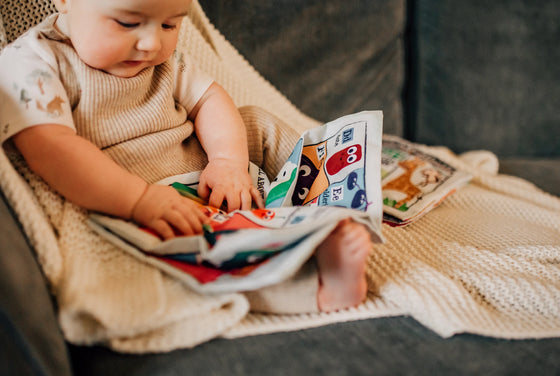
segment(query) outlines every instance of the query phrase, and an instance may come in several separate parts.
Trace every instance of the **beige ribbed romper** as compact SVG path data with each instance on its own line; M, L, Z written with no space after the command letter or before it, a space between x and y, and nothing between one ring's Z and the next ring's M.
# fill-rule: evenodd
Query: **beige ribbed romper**
M25 115L13 114L8 120L1 138L2 142L23 128L47 122L58 123L74 128L79 135L91 141L120 165L151 183L169 176L203 169L207 161L206 156L193 132L193 125L186 117L212 82L211 78L197 70L186 55L177 53L168 61L158 66L150 68L131 78L120 78L89 67L76 54L67 37L54 27L57 14L47 19L13 45L22 46L36 54L48 70L34 69L30 72L20 72L12 77L25 77L26 84L21 84L19 99L14 93L12 100L18 102L15 107ZM299 136L294 130L263 110L255 107L244 107L239 110L247 126L251 161L264 169L269 177L274 177L288 157ZM304 271L283 284L248 294L252 309L277 312L308 312L317 310L316 299L318 283L313 263L308 263ZM4 75L1 80L10 79Z

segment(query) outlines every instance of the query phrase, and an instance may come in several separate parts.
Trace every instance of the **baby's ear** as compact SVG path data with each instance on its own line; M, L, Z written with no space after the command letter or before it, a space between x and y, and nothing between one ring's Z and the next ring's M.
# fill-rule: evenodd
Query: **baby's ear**
M67 13L70 0L52 0L59 13Z

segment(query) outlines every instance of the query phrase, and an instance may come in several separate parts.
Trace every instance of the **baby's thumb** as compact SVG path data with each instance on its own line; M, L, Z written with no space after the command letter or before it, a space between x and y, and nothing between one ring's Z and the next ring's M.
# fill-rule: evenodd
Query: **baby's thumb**
M203 183L199 183L197 190L197 193L200 198L206 201L208 201L210 194L211 191L208 185Z

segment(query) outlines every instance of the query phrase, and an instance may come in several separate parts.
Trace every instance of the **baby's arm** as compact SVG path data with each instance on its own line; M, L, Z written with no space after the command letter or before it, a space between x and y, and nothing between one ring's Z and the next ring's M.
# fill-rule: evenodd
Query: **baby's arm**
M201 225L206 219L194 202L181 196L172 187L149 185L139 177L125 170L108 157L92 143L76 134L73 130L66 126L55 124L44 124L28 128L13 136L14 143L26 160L30 168L67 199L85 208L128 219L132 218L139 223L149 227L166 239L174 236L173 228L187 235L203 231Z
M194 121L196 134L208 156L209 163L201 175L198 193L202 198L207 199L211 206L221 207L223 202L227 203L228 211L238 209L249 210L253 201L260 207L264 206L263 201L258 191L254 186L248 172L249 158L246 129L240 114L231 98L220 85L213 83L189 115Z

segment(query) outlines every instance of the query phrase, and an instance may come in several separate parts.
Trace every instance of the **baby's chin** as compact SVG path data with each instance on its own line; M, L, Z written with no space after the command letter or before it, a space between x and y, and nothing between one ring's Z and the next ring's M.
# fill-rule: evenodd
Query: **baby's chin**
M141 61L126 61L114 66L107 68L95 68L113 76L124 78L130 78L134 77L138 75L145 70L153 66L154 65Z

